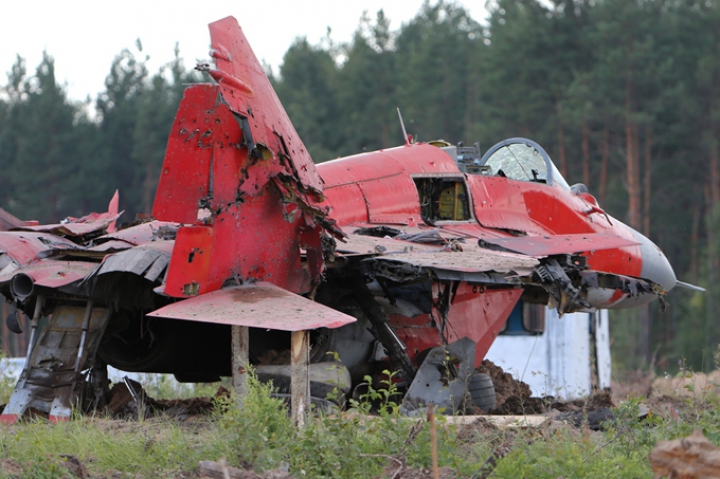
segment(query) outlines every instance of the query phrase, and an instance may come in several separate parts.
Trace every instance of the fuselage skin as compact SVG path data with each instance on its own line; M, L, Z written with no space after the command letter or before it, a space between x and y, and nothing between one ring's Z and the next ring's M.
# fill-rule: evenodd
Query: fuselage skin
M586 252L588 267L593 270L655 281L668 291L674 287L675 277L669 264L658 248L632 228L604 213L599 207L595 198L588 194L576 194L557 182L552 185L536 182L517 181L505 177L464 174L459 170L454 160L442 149L428 144L412 144L386 150L356 155L320 164L317 168L325 182L326 205L330 206L330 216L342 226L387 225L435 228L439 226L442 230L480 239L506 237L521 234L531 236L543 236L602 233L634 241L637 245ZM443 222L430 226L421 217L419 194L413 179L428 176L463 178L468 187L472 218L461 222ZM615 297L595 306L604 308L622 306L621 297Z
M658 248L630 227L604 213L592 196L586 193L577 195L562 182L551 184L515 180L505 177L463 173L449 154L441 148L428 144L410 144L400 147L356 155L320 164L317 168L325 183L325 205L330 208L329 215L349 232L352 228L384 225L400 229L440 229L443 233L456 235L473 241L522 235L550 238L556 235L587 234L600 233L625 239L636 244L629 246L583 252L590 270L656 281L667 289L673 288L675 279L669 264ZM452 305L447 314L447 327L438 327L440 312L436 310L413 317L390 315L391 321L399 337L407 346L411 358L426 349L467 336L476 341L476 364L480 363L522 294L522 290L514 288L484 288L461 280L455 287ZM422 178L454 178L464 182L467 187L470 216L462 221L440 221L429 225L423 217L416 179ZM654 299L654 294L631 298L620 290L598 289L587 293L592 306L598 308L620 308L633 306ZM437 281L432 284L433 299L440 297L442 287ZM643 275L655 271L654 278Z

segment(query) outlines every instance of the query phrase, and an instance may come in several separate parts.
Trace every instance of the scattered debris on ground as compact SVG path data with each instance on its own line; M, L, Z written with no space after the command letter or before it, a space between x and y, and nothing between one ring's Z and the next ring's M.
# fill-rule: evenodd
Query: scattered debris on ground
M213 479L294 479L287 471L288 467L267 471L261 474L254 471L241 469L228 466L224 461L219 462L209 461L201 461L199 464L199 473L201 477Z
M487 419L483 417L478 417L471 423L463 425L458 431L457 438L459 442L473 443L479 437L484 437L496 433L499 429L497 426Z
M10 477L22 477L23 469L17 462L11 459L2 459L0 462L0 471L9 476Z
M617 418L613 411L609 408L601 408L596 410L568 412L561 414L555 417L555 420L560 421L564 421L577 427L581 427L586 424L590 430L597 431L601 431L606 429L606 424L615 422Z
M575 400L564 402L554 402L549 405L550 409L561 412L553 419L557 421L564 421L577 427L587 426L590 430L597 431L605 430L605 424L614 422L617 418L613 410L616 406L609 391L600 390L595 392L589 398Z
M586 398L562 402L552 402L549 407L561 412L592 411L607 408L615 408L616 404L613 400L609 391L599 390L593 393L590 397Z
M493 473L498 461L508 455L511 451L514 445L515 439L515 434L512 434L496 439L496 445L491 455L487 458L474 477L481 479L486 479Z
M437 477L431 468L420 468L408 467L404 457L386 456L390 463L384 468L382 478L404 479L432 479L436 477L439 479L454 479L458 477L457 472L448 467L439 467Z
M616 402L620 402L632 397L637 398L646 398L650 396L652 392L652 385L655 375L648 371L638 370L632 371L624 371L616 375L611 382L612 397Z
M403 468L397 475L391 474L386 477L395 477L395 479L433 479L434 477L432 469L422 468L424 469L410 468ZM442 467L438 469L438 479L454 479L458 477L456 472L450 468L446 467Z
M511 397L517 397L521 400L530 398L532 396L530 388L527 384L514 378L511 374L507 373L500 367L496 365L491 361L486 359L481 364L475 371L489 375L492 380L495 389L496 401L496 408L499 409Z
M687 399L669 395L662 395L658 397L652 396L644 400L644 401L652 412L654 414L664 419L679 420L683 410L687 409Z
M532 396L530 386L522 381L518 380L491 361L486 359L481 364L476 370L478 372L488 374L492 380L495 389L496 403L495 408L487 412L492 415L511 415L540 414L546 411L545 405L543 400Z
M544 402L541 398L533 397L522 397L513 395L506 398L505 402L488 411L490 415L525 415L530 414L532 415L545 413L546 409Z
M66 454L59 455L59 463L67 469L69 474L73 477L79 479L87 479L91 477L87 468L80 459L75 456Z
M692 479L720 478L720 449L715 446L703 435L702 431L698 429L686 438L659 442L649 454L650 467L657 477L661 477Z
M476 371L490 375L496 390L496 407L487 414L493 416L512 416L543 415L551 417L556 421L563 421L575 426L587 425L593 430L602 430L602 424L615 418L611 409L617 407L608 391L597 391L588 398L562 402L547 398L543 399L532 396L530 387L525 383L516 379L488 360L484 360ZM149 396L140 383L127 378L121 382L114 384L108 395L108 402L103 411L115 419L123 419L136 420L141 416L145 419L162 416L184 421L196 417L205 416L213 413L219 398L230 399L230 391L220 385L214 397L199 397L186 399L158 400ZM682 399L671 396L659 396L649 401L649 410L663 417L677 418ZM284 362L286 358L281 355L267 356L263 358L264 364L276 364ZM475 428L498 428L487 420L483 423L473 423ZM31 416L39 417L48 416L38 411L29 411Z
M147 395L141 384L128 378L125 381L115 384L110 391L105 409L114 419L136 419L141 416L146 419L161 415L181 420L185 420L192 416L200 416L212 413L215 409L216 400L222 398L229 399L230 393L226 388L219 386L214 398L204 397L186 399L166 400L156 400Z
M577 427L587 424L591 430L602 430L604 423L616 419L612 409L616 407L609 391L596 391L588 398L562 402L553 400L553 398L541 398L533 397L529 385L516 379L511 374L504 372L500 367L485 359L476 371L487 374L492 378L496 394L496 408L489 411L489 415L533 415L544 414L555 411L565 414L554 416L554 420L565 421Z
M700 399L709 394L716 395L720 394L720 371L714 371L710 373L693 373L687 372L678 376L673 376L657 377L652 381L651 392L651 396L668 396L689 397L695 399Z

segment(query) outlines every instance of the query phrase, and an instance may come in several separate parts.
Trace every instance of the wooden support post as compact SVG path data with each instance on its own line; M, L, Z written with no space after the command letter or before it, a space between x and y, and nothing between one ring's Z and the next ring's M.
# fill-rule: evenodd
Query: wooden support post
M291 402L292 404L291 413L294 423L301 427L305 424L305 416L309 408L310 400L310 390L308 366L309 362L309 331L293 331L291 337Z
M427 417L430 424L431 451L432 467L433 479L438 479L439 477L438 461L437 438L435 422L434 405L433 403L430 403L427 408Z
M248 391L247 380L247 366L249 363L249 340L248 327L242 326L232 326L232 376L233 386L239 406L243 404Z
M4 357L12 357L10 351L10 332L7 328L0 325L2 328L0 344L1 348L0 350ZM0 301L0 320L4 323L7 316L5 301Z

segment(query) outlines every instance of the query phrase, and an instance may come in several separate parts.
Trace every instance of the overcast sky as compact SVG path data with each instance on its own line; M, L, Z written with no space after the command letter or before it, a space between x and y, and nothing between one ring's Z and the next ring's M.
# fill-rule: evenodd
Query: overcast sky
M88 95L93 99L104 89L104 81L114 57L125 47L135 52L136 39L141 39L144 55L150 55L148 66L150 73L155 73L159 67L173 59L173 47L177 41L186 67L192 67L197 59L208 59L209 36L207 24L231 14L237 19L259 59L271 65L276 72L284 53L297 36L306 36L312 45L324 37L328 26L332 29L331 38L336 42L350 41L364 11L368 11L372 19L381 7L395 30L415 16L424 0L303 0L299 1L263 0L162 1L158 0L125 0L118 2L95 0L35 0L31 2L7 1L0 10L0 86L7 83L7 75L18 54L25 58L29 75L33 74L45 50L55 59L56 75L59 82L66 83L70 98L83 99ZM457 3L464 5L475 20L481 21L485 18L484 0L464 0Z

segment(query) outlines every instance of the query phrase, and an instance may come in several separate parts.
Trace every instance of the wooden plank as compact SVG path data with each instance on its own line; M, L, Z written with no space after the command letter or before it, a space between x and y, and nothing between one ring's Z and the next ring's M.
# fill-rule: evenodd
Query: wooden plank
M546 416L534 415L509 415L501 416L489 415L469 416L447 416L447 424L466 425L471 424L481 418L486 421L494 425L500 429L505 429L519 427L538 427L550 418Z
M308 368L309 362L309 331L293 331L291 337L291 416L295 424L302 428L305 421L305 416L309 408L310 400L310 389Z

